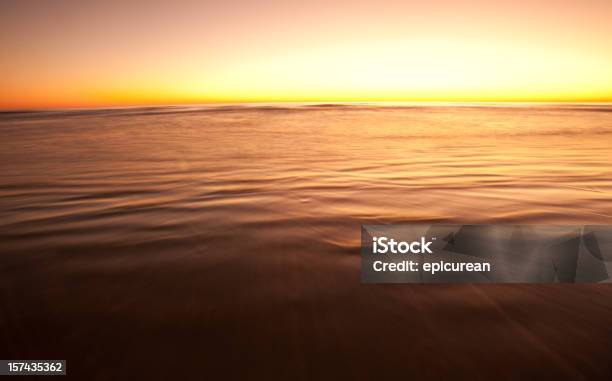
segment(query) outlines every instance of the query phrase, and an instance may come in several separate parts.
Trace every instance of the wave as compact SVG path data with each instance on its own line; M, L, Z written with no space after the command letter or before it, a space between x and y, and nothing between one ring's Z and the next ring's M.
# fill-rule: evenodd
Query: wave
M268 104L244 103L242 104L218 105L211 104L205 105L183 105L99 108L40 110L0 110L0 120L20 120L52 118L112 116L132 116L213 113L258 112L266 113L319 111L324 110L377 111L398 111L417 110L421 111L470 110L509 111L523 112L527 110L535 112L585 112L612 113L612 104L574 104L560 103L556 104L524 103L455 103L443 103L439 104L423 103L394 104L382 103L311 103Z

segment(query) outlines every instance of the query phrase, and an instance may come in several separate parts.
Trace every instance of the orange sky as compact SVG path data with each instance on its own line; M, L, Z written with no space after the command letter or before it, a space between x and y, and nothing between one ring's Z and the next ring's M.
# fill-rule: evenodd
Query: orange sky
M612 0L482 0L376 1L312 0L308 1L236 0L194 1L95 1L3 0L0 4L0 105L2 109L184 103L267 101L612 101Z

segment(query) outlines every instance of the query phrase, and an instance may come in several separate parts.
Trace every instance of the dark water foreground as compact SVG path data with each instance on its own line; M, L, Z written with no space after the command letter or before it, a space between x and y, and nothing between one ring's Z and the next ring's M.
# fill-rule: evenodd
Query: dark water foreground
M0 358L12 359L67 359L68 374L83 379L347 379L413 378L432 379L607 379L612 376L612 285L362 285L359 281L359 225L365 223L412 222L587 224L612 224L612 109L608 106L558 105L523 106L297 105L266 105L95 110L90 112L0 113Z

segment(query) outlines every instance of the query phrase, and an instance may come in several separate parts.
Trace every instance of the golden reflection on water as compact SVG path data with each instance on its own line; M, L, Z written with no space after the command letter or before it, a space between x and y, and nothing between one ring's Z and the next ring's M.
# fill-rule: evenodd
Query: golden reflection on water
M597 105L487 105L438 106L434 105L295 105L172 107L13 114L0 114L0 292L0 315L6 358L67 358L73 373L113 379L115 368L106 366L120 356L131 361L122 374L127 377L172 378L203 372L244 379L248 372L273 372L289 379L345 377L348 368L355 377L371 378L401 374L426 379L497 377L503 368L505 377L519 376L596 378L608 374L612 310L611 288L604 285L562 286L384 286L359 284L359 224L420 221L491 223L612 224L612 107ZM392 356L372 356L372 347Z
M604 105L464 105L460 106L370 105L295 105L144 108L65 113L3 115L1 126L5 142L0 151L2 171L2 227L14 248L35 245L39 239L50 245L74 242L145 240L167 237L189 237L218 228L247 231L258 224L279 224L290 236L294 229L312 229L307 235L322 231L347 245L354 244L358 223L427 221L494 223L610 223L612 219L612 108Z

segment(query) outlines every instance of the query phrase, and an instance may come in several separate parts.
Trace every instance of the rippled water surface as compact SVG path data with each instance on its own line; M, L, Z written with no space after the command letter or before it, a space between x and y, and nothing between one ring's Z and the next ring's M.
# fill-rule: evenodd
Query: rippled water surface
M509 366L510 357L520 365L499 378L512 377L523 372L576 377L609 376L607 362L612 356L612 290L609 286L380 286L359 284L359 224L422 221L493 223L612 223L612 105L546 105L272 104L137 108L0 113L0 251L2 324L7 358L65 358L79 371L111 376L98 366L103 361L116 361L125 374L140 374L122 358L131 358L140 366L152 359L166 364L151 375L190 374L197 364L211 372L242 377L251 372L275 371L297 379L336 375L413 374L434 379L455 372L469 378L487 374L486 364ZM424 374L405 366L407 358L431 363L434 352L439 364ZM397 359L370 358L366 348L372 346L395 352ZM169 351L186 361L182 366L162 360ZM270 364L259 349L280 360ZM346 370L355 362L362 364L354 371Z

